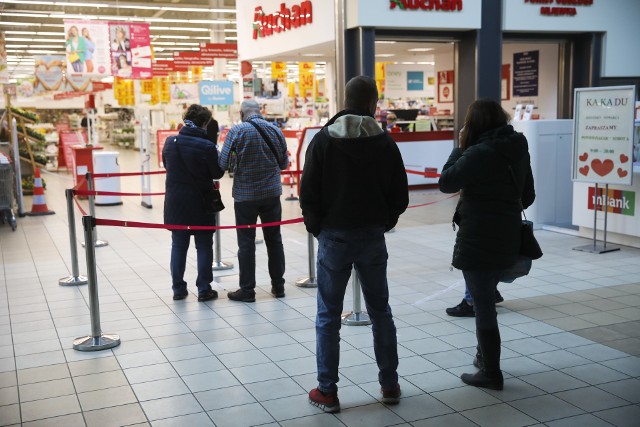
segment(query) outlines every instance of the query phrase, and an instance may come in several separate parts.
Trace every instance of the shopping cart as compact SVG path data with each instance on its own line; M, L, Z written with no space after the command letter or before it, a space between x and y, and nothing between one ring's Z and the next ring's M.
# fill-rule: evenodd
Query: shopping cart
M17 225L15 216L13 212L14 202L14 179L13 181L14 174L12 165L8 162L4 163L1 158L0 159L0 219L1 223L8 222L14 232ZM0 157L4 156L0 153Z

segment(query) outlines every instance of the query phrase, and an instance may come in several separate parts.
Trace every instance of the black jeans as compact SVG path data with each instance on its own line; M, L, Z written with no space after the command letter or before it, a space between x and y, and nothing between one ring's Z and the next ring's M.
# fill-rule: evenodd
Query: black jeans
M281 221L282 210L279 196L260 200L234 203L236 225L244 225L255 224L259 216L261 223L277 222ZM238 259L240 272L239 279L240 288L250 293L255 293L254 289L256 285L255 274L255 240L256 232L255 228L237 228L238 252ZM263 227L263 231L268 257L268 268L272 285L283 285L285 281L283 277L285 270L285 257L280 230L280 226Z
M476 329L491 329L498 328L497 317L497 313L495 307L495 293L502 271L483 271L475 270L473 271L463 270L463 275L468 289L474 301L474 305L476 324Z

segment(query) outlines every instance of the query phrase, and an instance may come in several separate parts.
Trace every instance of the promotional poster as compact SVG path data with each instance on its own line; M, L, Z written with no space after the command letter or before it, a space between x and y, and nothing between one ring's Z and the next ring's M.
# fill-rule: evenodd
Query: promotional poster
M64 20L66 60L66 69L68 74L103 75L107 75L111 74L109 53L110 51L108 26L107 22L74 20Z
M111 74L122 78L147 79L152 77L152 58L150 42L149 24L145 23L119 23L109 23L109 36L111 52Z

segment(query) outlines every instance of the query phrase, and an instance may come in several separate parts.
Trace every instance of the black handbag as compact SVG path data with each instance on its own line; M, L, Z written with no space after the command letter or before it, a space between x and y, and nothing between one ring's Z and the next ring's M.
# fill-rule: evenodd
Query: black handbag
M520 245L518 257L513 265L502 271L499 281L505 283L511 283L516 279L529 274L532 266L532 260L540 259L543 255L541 248L534 235L533 228L533 223L526 218L521 198L518 199L523 217L521 225L520 236ZM517 182L511 165L507 163L512 180L518 192Z
M207 214L214 214L221 211L225 208L220 191L215 186L210 192L202 192L200 188L196 183L196 179L190 171L183 159L177 142L177 138L173 137L173 141L175 145L178 156L189 176L193 184L201 193L202 197L204 212Z

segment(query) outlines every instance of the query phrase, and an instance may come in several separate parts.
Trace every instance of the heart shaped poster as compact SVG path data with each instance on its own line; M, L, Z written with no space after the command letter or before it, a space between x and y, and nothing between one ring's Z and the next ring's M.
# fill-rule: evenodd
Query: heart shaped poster
M34 87L35 93L40 93L53 91L57 91L60 89L63 82L64 56L60 55L50 55L48 56L39 56L35 58L35 80Z

